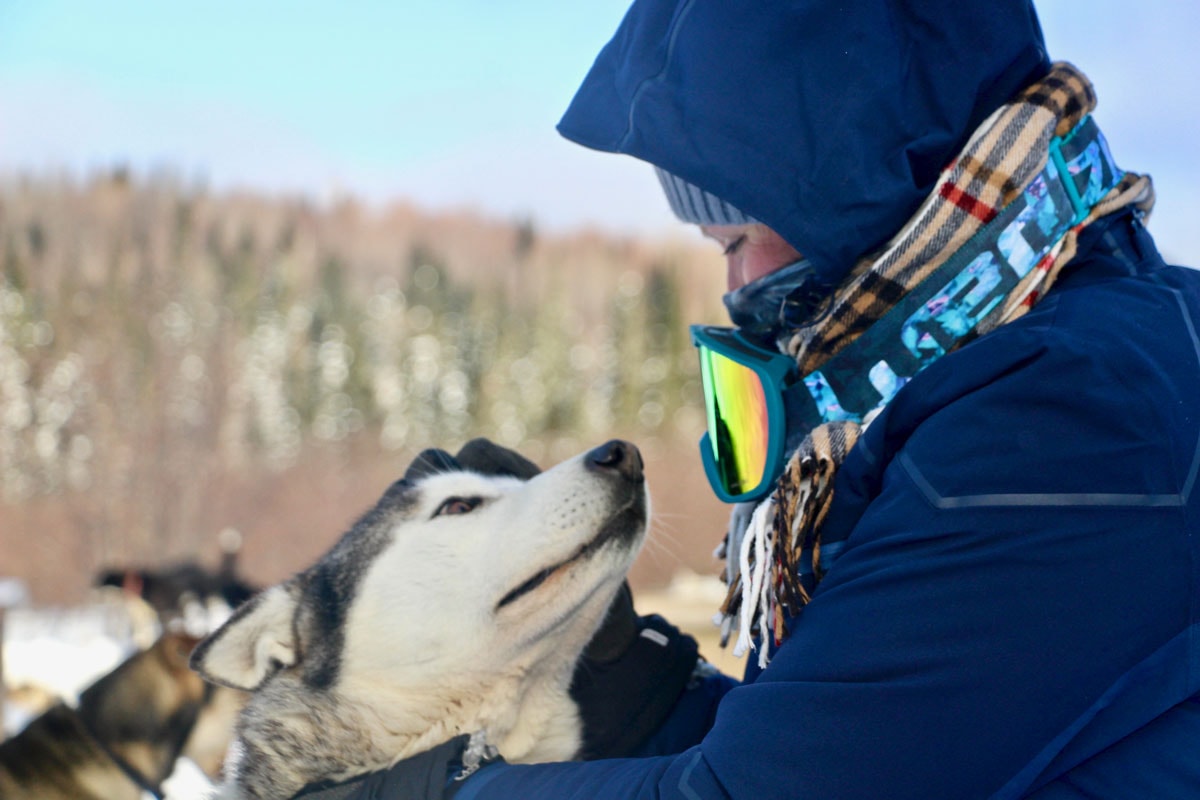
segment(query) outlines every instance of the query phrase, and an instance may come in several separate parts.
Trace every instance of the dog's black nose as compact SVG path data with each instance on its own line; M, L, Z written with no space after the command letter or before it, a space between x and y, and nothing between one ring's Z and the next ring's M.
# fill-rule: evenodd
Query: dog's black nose
M644 478L642 458L637 447L631 443L620 440L612 440L586 453L585 460L586 465L592 469L602 469L614 471L627 480L634 482L640 482Z

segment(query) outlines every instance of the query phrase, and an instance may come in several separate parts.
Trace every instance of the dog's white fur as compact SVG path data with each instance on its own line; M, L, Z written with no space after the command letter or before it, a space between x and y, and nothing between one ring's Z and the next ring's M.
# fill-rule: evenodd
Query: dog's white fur
M339 780L384 767L463 733L482 733L510 763L571 759L580 748L580 719L567 691L577 658L598 627L644 537L649 502L639 471L636 483L589 464L585 453L529 480L452 471L400 482L314 567L254 598L197 649L192 664L211 681L255 692L239 722L237 756L219 798L289 798L307 783L327 779ZM437 513L448 497L481 500L469 513ZM335 620L342 640L331 644L322 632L322 616L340 604ZM503 599L542 570L562 565L535 587L502 605ZM625 530L590 547L601 531Z

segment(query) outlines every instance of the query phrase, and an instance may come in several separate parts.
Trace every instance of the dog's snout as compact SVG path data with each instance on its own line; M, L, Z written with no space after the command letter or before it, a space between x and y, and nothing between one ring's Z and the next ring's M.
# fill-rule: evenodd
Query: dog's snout
M632 482L639 482L644 479L643 462L638 448L631 443L620 440L612 440L586 453L585 462L588 468L600 470L610 470L615 472L625 479Z

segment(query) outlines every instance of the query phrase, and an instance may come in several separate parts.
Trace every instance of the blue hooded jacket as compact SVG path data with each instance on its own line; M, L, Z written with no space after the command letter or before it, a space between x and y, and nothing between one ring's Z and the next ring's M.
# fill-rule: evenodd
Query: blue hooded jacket
M674 754L574 764L489 766L463 784L455 800L503 798L981 798L1200 798L1200 273L1164 264L1139 218L1123 211L1088 225L1054 289L1029 313L945 356L910 381L863 434L838 472L827 525L850 531L845 548L766 669L730 691L692 691L649 750ZM954 0L770 3L763 0L638 0L594 66L559 126L564 135L590 147L633 155L693 183L782 233L832 284L906 223L977 124L1021 88L1045 74L1048 64L1034 10L1025 0Z
M813 262L824 283L836 284L861 256L882 245L912 215L931 190L941 169L961 150L971 132L995 109L1048 71L1049 64L1035 12L1026 0L954 0L766 3L761 0L652 0L635 4L610 43L603 49L560 123L561 134L590 148L631 155L656 165L722 199L778 232Z

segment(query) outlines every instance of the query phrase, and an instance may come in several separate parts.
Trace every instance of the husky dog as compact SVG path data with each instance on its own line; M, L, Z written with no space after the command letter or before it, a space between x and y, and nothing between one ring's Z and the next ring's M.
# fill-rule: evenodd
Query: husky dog
M408 471L314 566L253 598L196 649L191 664L209 681L254 692L241 716L220 798L288 798L310 783L345 779L382 768L464 733L495 748L511 763L574 758L581 745L581 722L568 690L577 658L599 626L644 538L649 504L639 451L628 442L612 441L530 478L490 475L471 470L466 446L456 460L441 451L425 451Z
M19 735L0 744L0 796L5 800L140 800L145 791L161 797L161 785L171 772L201 710L209 687L188 667L188 656L198 640L181 634L165 634L150 649L139 652L82 692L76 709L59 702L31 722Z
M121 589L128 596L144 602L154 611L163 629L187 618L193 609L204 611L215 603L235 609L260 589L239 577L237 563L242 544L241 534L228 527L217 537L222 559L215 570L193 560L157 567L124 566L104 569L95 576L95 587L113 587Z

